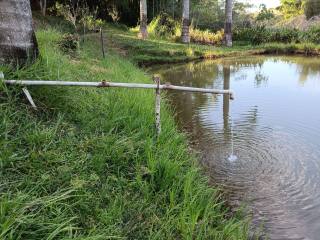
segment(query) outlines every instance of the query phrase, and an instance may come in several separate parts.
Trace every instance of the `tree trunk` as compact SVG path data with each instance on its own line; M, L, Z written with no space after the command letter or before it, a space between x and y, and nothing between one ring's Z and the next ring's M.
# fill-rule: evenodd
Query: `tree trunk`
M22 65L28 62L35 60L38 55L38 47L37 42L33 28L32 23L32 16L30 4L30 0L0 0L0 64L5 64Z
M46 16L47 0L39 0L40 4L40 6L41 12L43 16Z
M182 42L185 43L190 43L190 17L189 19L190 11L190 0L183 0L183 10L182 27Z
M148 35L147 26L147 1L145 0L140 0L140 29L139 38L143 39L147 39Z
M230 96L225 94L223 96L223 113L224 131L229 130L229 120L230 102ZM230 65L223 65L223 76L224 80L223 89L226 90L230 90Z
M232 47L232 12L233 5L232 0L226 0L225 9L225 42L228 47Z

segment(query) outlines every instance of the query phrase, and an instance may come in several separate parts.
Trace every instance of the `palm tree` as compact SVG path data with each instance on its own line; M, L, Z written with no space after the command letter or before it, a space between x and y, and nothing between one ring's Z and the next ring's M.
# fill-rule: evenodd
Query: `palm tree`
M229 120L230 102L230 96L226 94L224 94L223 97L223 115L224 129L227 130L229 129ZM230 90L230 75L231 69L229 64L228 63L224 63L226 64L223 64L223 89L226 90Z
M232 0L226 0L225 9L225 42L228 47L232 47L232 4L233 6Z
M30 4L30 0L6 0L0 2L0 64L14 64L20 65L26 63L27 61L34 60L38 55L38 48L37 43L32 24L32 16Z
M40 7L42 15L45 16L46 15L47 1L48 0L39 0Z
M189 17L190 13L190 0L183 0L183 10L182 27L182 42L185 43L190 43L190 32L189 34L190 28L189 30L190 25L190 21Z
M139 37L142 39L146 39L148 37L147 24L147 1L145 0L140 0L140 28Z

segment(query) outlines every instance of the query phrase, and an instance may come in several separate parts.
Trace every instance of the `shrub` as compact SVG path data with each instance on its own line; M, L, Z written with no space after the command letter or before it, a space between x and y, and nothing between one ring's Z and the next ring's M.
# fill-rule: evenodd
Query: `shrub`
M176 36L179 34L180 24L167 14L166 13L162 13L152 20L148 27L148 30L149 34L154 35L158 37L171 38Z
M256 26L258 27L246 28L235 28L233 31L233 39L236 41L244 41L249 42L254 45L262 44L263 43L268 42L270 38L270 34L268 30L263 26Z
M84 27L90 31L95 31L97 30L104 25L104 21L100 19L96 19L93 15L86 15L88 16L84 16L80 21L83 25Z
M301 38L302 38L304 42L309 42L313 43L320 44L320 26L313 26L306 31L301 34Z
M80 4L74 4L76 5L70 4L66 4L66 5L56 2L55 6L50 10L57 13L55 14L62 17L69 22L76 28L76 25L81 15L82 11Z
M224 38L224 31L223 29L215 33L213 33L208 30L203 31L198 29L195 29L191 28L190 32L190 36L191 42L193 42L203 44L208 44L212 45L221 44Z
M72 52L76 51L79 47L79 39L80 39L78 34L64 34L58 44L61 49L64 52Z
M152 36L169 39L176 39L180 38L181 34L181 23L175 20L166 13L161 13L156 17L152 20L148 26L148 32L150 36ZM215 33L208 31L210 30L205 30L205 31L197 29L190 27L190 38L191 42L202 44L206 44L213 45L222 43L224 36L224 31L223 29ZM135 28L131 31L137 32L139 28Z
M299 30L290 28L283 28L281 29L271 29L269 30L270 34L270 38L269 41L274 42L280 42L285 43L298 42L299 40Z
M302 32L297 29L293 28L267 28L264 26L258 26L250 28L238 28L234 29L233 33L233 37L235 41L244 42L242 41L248 42L255 45L266 43L276 42L281 43L296 43L305 42L320 43L320 27L314 27L306 31Z

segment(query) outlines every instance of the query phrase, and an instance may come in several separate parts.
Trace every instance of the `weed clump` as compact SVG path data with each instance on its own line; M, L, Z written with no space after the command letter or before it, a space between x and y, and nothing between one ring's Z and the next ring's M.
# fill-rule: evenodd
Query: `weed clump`
M79 48L79 44L80 38L78 34L64 34L61 39L60 39L58 43L60 48L62 51L67 53L70 52L74 52L78 50Z
M152 20L148 27L148 32L153 35L157 37L164 38L173 38L178 36L182 34L180 29L181 25L180 23L176 21L166 13L161 13L156 17Z

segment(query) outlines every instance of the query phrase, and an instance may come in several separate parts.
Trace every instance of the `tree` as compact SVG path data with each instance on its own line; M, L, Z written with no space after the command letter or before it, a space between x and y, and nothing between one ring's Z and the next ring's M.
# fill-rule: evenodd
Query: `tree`
M229 121L230 103L230 97L228 94L224 94L223 97L223 115L224 129L229 129ZM230 78L231 68L229 64L228 63L224 63L226 64L223 64L223 89L226 90L230 90Z
M190 0L183 0L183 6L182 23L182 42L185 43L190 43L190 8Z
M148 37L147 24L147 1L145 0L140 0L140 30L139 37L142 39L146 39Z
M253 17L252 13L249 11L247 10L252 9L253 5L253 4L235 1L233 4L233 8L232 13L233 11L232 22L232 26L234 26L242 28L247 28L251 27L254 20Z
M304 11L307 18L308 19L312 18L314 16L320 15L320 1L318 0L306 0L304 8Z
M39 0L40 9L43 16L47 15L46 14L47 4L47 0Z
M281 4L280 9L286 19L287 19L303 14L303 8L305 0L281 0Z
M268 7L264 4L261 4L259 8L260 8L260 10L256 18L257 21L266 21L274 18L275 16L272 10L267 8Z
M69 21L73 26L76 29L77 24L83 12L83 9L85 9L85 2L83 1L78 1L71 0L67 1L70 3L66 4L62 4L58 2L56 2L55 6L55 10L58 16L61 16L65 18L65 20Z
M224 25L224 15L223 6L220 1L216 0L201 0L199 1L192 1L191 4L191 9L190 14L195 28L199 28L204 30L209 29L214 32L218 31L222 29Z
M0 2L0 64L14 64L20 65L33 60L38 56L38 47L32 23L32 16L30 4L30 0L6 0Z
M225 42L228 47L232 47L232 16L233 4L232 0L226 0L225 7Z

